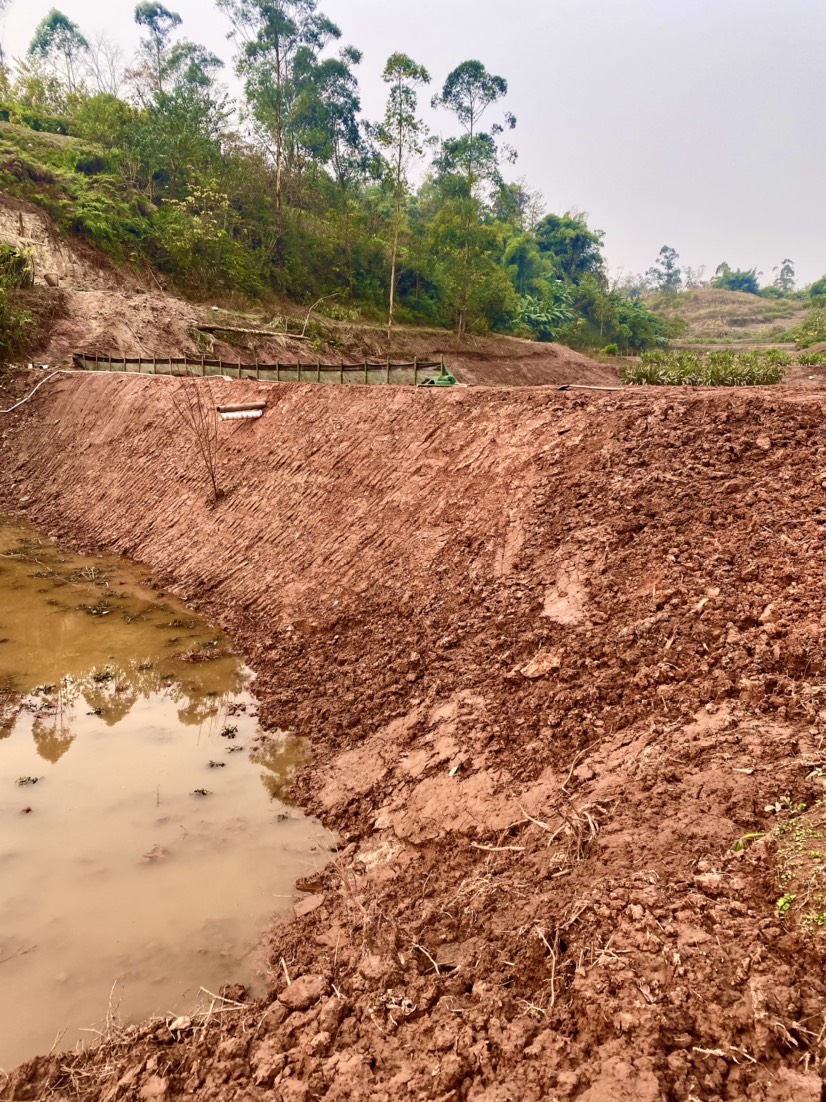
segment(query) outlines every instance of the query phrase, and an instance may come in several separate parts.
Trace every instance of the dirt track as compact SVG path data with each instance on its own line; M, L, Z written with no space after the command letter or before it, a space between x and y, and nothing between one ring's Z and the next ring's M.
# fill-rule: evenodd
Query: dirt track
M271 934L274 1001L174 1037L156 1023L88 1058L47 1058L12 1076L5 1098L64 1097L251 1099L471 1099L476 1102L820 1101L826 1014L822 935L778 914L782 813L764 810L784 798L812 807L822 791L826 641L826 448L823 397L803 392L641 392L590 397L547 390L435 392L215 383L215 395L266 396L271 405L263 421L227 425L223 472L232 493L211 509L191 449L171 423L168 380L81 376L50 384L21 412L0 422L0 506L24 511L47 530L82 547L116 549L148 564L194 605L231 630L257 670L268 721L312 737L317 761L301 783L301 798L343 834L344 848L322 881L306 885L314 910ZM735 854L732 843L759 832L767 835Z

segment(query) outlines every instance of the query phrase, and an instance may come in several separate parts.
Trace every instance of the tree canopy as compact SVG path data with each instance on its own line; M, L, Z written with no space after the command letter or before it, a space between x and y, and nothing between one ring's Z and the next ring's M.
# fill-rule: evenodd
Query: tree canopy
M725 260L717 268L714 277L711 282L711 286L723 289L756 295L760 293L759 276L756 268L748 269L732 269Z
M512 144L517 119L507 108L508 80L477 59L459 60L431 99L443 116L445 134L436 142L421 119L419 101L431 82L427 66L398 50L390 55L383 70L388 98L380 122L364 117L359 82L361 54L314 0L215 0L226 17L243 94L234 104L222 84L221 61L188 35L179 13L156 0L140 0L133 12L141 46L124 73L117 51L104 38L90 43L76 24L55 9L38 26L25 63L17 67L3 109L7 118L94 144L20 150L28 166L3 181L16 193L45 206L67 231L89 237L118 258L150 263L170 280L199 294L226 288L259 298L276 291L310 303L323 298L332 312L355 309L375 318L452 326L460 333L493 330L582 345L612 342L623 348L650 347L664 340L663 325L637 300L607 285L601 235L580 212L548 213L528 181L507 179L518 154Z

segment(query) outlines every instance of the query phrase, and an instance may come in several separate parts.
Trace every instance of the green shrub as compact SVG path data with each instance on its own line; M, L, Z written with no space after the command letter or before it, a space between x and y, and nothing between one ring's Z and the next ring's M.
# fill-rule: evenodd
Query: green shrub
M756 351L748 352L718 351L707 353L687 351L662 351L645 353L633 364L624 365L620 371L621 382L642 385L738 386L771 385L781 381L787 364L791 362L791 357L785 352L771 350L767 352Z
M801 366L812 367L826 366L826 348L819 350L815 350L803 353L798 357L798 362Z
M31 286L33 282L32 249L27 249L16 247L10 244L0 243L0 282L10 289L26 288Z
M826 342L826 306L815 306L810 309L806 318L803 323L791 332L796 344L800 348L806 348L822 342Z
M602 352L604 355L613 356L619 356L619 346L615 343L610 343L603 346Z
M18 304L14 282L5 275L0 275L0 363L7 364L13 362L26 352L30 335L31 315Z

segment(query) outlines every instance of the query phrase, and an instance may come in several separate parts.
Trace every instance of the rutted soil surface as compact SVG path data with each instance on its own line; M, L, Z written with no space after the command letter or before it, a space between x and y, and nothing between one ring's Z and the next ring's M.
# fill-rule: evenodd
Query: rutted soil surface
M209 507L193 447L173 424L170 380L82 376L49 383L22 411L0 422L0 502L80 546L115 550L141 560L245 646L270 723L313 737L317 759L298 785L302 801L345 837L334 865L309 883L299 918L272 931L270 999L172 1029L159 1021L112 1038L90 1056L45 1057L12 1074L3 1097L271 1099L471 1099L475 1102L817 1101L823 1098L826 1024L822 933L801 922L783 898L781 827L821 797L826 729L826 446L823 398L801 391L700 392L650 391L593 396L539 389L441 391L213 383L213 398L267 398L263 420L223 425L225 499Z

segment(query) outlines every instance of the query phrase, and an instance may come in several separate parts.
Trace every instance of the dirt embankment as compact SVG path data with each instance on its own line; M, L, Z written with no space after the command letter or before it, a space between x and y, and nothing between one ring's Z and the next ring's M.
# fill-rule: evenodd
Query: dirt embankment
M26 251L29 256L35 288L43 288L59 284L67 289L78 288L110 291L114 288L137 288L143 286L144 281L140 274L125 268L119 268L101 252L78 238L68 240L62 236L46 213L35 205L0 192L0 242Z
M682 319L688 327L684 338L692 348L735 342L744 347L762 347L780 342L779 347L784 347L783 342L787 333L806 319L806 304L789 299L767 298L757 295L711 287L682 291L676 296L656 296L650 304L657 312L669 317Z
M549 385L573 382L608 386L616 382L616 371L566 347L501 336L467 336L460 339L447 330L397 326L389 339L383 326L335 321L287 300L255 308L223 309L207 303L193 303L167 292L164 278L149 269L115 264L99 250L77 238L65 239L40 207L0 193L0 242L26 251L30 258L35 287L23 296L37 328L31 354L40 362L55 366L70 365L73 352L154 358L212 355L237 363L274 362L324 363L444 358L464 383L480 385ZM293 335L198 331L200 325L224 325L244 330L283 330L287 318ZM304 328L313 341L293 339Z
M300 789L303 800L344 836L335 864L308 888L307 914L271 933L273 999L194 1028L147 1024L89 1056L43 1058L12 1075L5 1097L272 1099L617 1102L814 1102L823 1098L826 1007L822 933L807 933L794 907L781 908L785 809L814 806L821 793L826 727L826 448L823 398L799 392L638 392L589 397L546 390L432 391L215 383L214 396L268 398L262 421L226 425L222 477L231 492L212 508L192 448L173 423L168 380L79 376L48 384L31 404L0 424L0 504L23 511L61 539L136 556L237 637L257 672L268 721L309 734L317 756Z
M284 319L236 313L187 302L169 295L133 290L115 291L66 289L62 293L66 308L64 316L56 321L40 358L51 364L70 363L73 352L95 353L102 356L160 358L209 354L233 363L326 363L443 358L462 382L478 385L549 385L567 383L616 385L616 371L568 348L502 336L470 336L460 339L446 330L405 327L395 329L389 341L384 328L312 317L314 345L284 334L233 334L228 330L214 333L198 332L198 325L224 325L243 329L276 328ZM295 304L286 304L294 330L300 330L307 316Z

